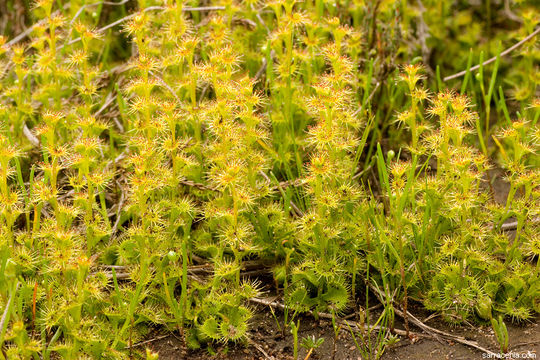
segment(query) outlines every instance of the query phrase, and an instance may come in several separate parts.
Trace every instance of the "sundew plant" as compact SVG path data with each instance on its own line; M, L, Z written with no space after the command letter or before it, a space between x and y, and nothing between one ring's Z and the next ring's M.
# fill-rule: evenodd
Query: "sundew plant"
M532 320L540 310L540 156L540 51L538 47L540 12L537 1L493 1L283 0L124 0L118 1L8 0L0 6L0 359L155 359L159 355L135 346L155 327L173 333L191 348L213 348L216 344L245 345L256 305L271 293L284 313L283 330L293 331L296 357L298 324L301 315L330 316L337 332L344 316L357 312L362 320L350 331L367 341L356 343L362 353L380 357L395 329L396 316L404 320L406 335L420 325L410 310L413 303L441 316L446 322L492 324L503 352L508 349L505 323ZM358 330L376 323L379 334L377 352ZM366 311L376 300L383 305L378 320Z

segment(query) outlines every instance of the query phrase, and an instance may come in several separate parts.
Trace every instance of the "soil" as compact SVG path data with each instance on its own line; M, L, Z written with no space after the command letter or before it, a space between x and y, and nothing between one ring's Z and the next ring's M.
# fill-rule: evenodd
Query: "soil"
M159 354L159 360L181 360L185 359L210 360L265 360L269 359L282 360L293 360L293 337L288 331L283 337L275 319L283 322L282 313L275 311L276 319L266 307L258 306L250 328L250 338L249 343L217 347L213 349L218 355L212 355L209 349L190 350L186 349L182 340L174 334L164 335L155 330L144 345ZM426 337L409 340L400 336L395 344L387 347L381 358L383 360L423 360L446 359L460 360L479 359L490 359L489 355L461 344ZM535 359L540 356L540 316L531 322L523 324L507 324L509 336L509 353L506 359ZM327 320L316 321L311 317L305 316L300 319L299 342L304 338L313 336L324 339L323 344L314 351L308 359L332 359L334 344L334 333L331 322ZM435 317L424 322L435 328L476 341L483 347L497 353L499 348L494 333L489 325L478 326L469 324L468 325L452 326ZM359 352L348 328L341 328L335 347L335 360L360 360L375 359ZM421 319L426 319L428 315L419 306L412 309L413 313ZM307 350L299 346L299 359L306 359ZM402 324L396 321L396 328L403 328ZM411 328L412 332L422 333L419 329Z

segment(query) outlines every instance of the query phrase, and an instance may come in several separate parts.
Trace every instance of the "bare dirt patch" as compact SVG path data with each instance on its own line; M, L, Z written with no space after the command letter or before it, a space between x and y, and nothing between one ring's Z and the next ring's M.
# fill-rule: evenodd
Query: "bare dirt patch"
M187 350L180 338L172 334L163 338L163 334L156 330L148 339L159 339L144 345L159 354L159 360L189 359L208 360L212 359L237 360L254 360L265 359L286 360L293 359L293 336L287 331L284 335L280 331L276 321L267 307L257 307L257 313L251 322L250 339L248 343L214 347L216 355L212 355L210 349ZM463 360L476 359L489 359L488 355L461 344L427 337L411 340L401 337L397 343L387 348L381 359L386 360L424 360L447 359ZM507 324L509 334L511 355L515 358L528 359L540 358L540 317L531 322L522 324ZM300 340L305 337L312 336L324 339L324 343L311 354L310 359L332 359L334 344L334 334L331 322L327 320L316 321L311 317L302 317L298 336ZM434 317L425 323L435 328L476 341L480 345L494 352L498 352L498 345L490 325L468 325L452 326ZM335 346L336 350L334 360L366 360L358 350L348 329L342 327ZM299 359L305 359L307 350L299 346ZM276 312L278 320L282 321L281 312ZM396 328L403 328L401 323L397 323ZM410 329L420 333L420 329ZM414 311L422 312L419 308Z

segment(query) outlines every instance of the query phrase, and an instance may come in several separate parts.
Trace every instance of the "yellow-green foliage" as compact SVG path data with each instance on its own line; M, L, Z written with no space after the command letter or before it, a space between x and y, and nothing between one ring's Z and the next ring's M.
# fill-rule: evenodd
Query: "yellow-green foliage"
M130 345L142 339L154 323L180 333L189 346L246 340L253 310L249 302L264 290L276 291L293 316L305 311L328 312L340 317L365 298L364 288L377 288L389 315L393 306L407 311L408 301L418 301L450 322L489 321L501 315L514 320L527 320L540 311L539 164L539 52L535 36L504 58L499 53L538 29L539 13L534 1L482 2L477 6L468 1L222 0L211 1L133 0L99 2L40 0L21 10L32 25L26 37L6 28L0 40L0 358L128 358ZM445 77L493 57L497 59L461 77L444 82ZM262 267L271 271L274 281L245 272ZM24 6L8 0L8 6Z

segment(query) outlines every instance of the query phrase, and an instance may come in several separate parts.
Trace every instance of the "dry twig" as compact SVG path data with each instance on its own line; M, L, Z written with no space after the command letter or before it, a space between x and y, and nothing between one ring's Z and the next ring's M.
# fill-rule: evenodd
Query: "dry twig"
M508 0L504 0L504 12L508 18L509 18L512 20L522 24L523 22L523 20L518 16L511 11L510 6L510 1Z
M23 128L23 133L25 136L35 148L40 146L40 141L31 131L28 127L26 123L24 123Z
M16 36L4 45L7 47L10 47L14 45L25 38L33 32L36 27L43 25L46 21L46 19L45 19L36 23L30 27L25 30L25 31ZM69 2L64 5L63 10L65 10L69 9L70 4ZM55 16L59 14L60 14L61 10L57 10L50 16Z
M362 327L356 322L336 318L336 323L347 326L358 331L367 331L378 330L376 331L386 330L387 328L376 325L370 325L366 324ZM254 303L271 307L276 308L281 310L285 310L286 306L278 302L266 299L254 298L250 298L249 300ZM332 314L326 313L322 313L318 312L316 315L320 318L327 319L331 320L333 318ZM394 329L394 333L402 336L406 336L406 330ZM409 333L417 337L426 337L426 335L409 331ZM314 316L315 316L315 313L309 310L308 314Z
M139 342L138 343L127 346L125 349L129 349L137 347L166 338L170 336L169 334L165 334L167 335L163 335L155 337L151 339Z
M16 284L15 290L11 295L6 305L1 319L0 320L0 333L4 327L7 317L9 311L14 297L19 287L19 283Z
M261 66L255 75L254 79L253 80L254 82L258 82L259 81L266 70L267 66L267 61L266 57L263 57L262 61ZM270 54L270 57L272 61L275 57L275 53L273 49Z
M274 360L274 357L269 355L270 354L266 353L264 349L257 343L252 340L247 341L258 350L264 357L264 359L270 360Z
M303 217L304 215L304 214L292 200L290 200L290 205L293 210L299 217ZM262 170L258 172L264 177L267 182L271 183L271 180ZM280 192L283 191L283 188L282 188L280 183L278 183L278 185Z
M116 213L116 219L114 224L111 230L110 243L116 237L116 233L120 222L121 217L120 214L124 204L125 198L125 194L123 190L121 185L117 181L116 183L121 192L120 199L118 205L118 207Z
M409 321L425 332L436 338L439 336L448 340L450 340L473 348L491 356L498 356L495 353L479 345L476 341L468 340L463 337L454 335L438 329L429 326L424 323L408 311L405 313L399 309L394 305L394 313L403 318L407 317ZM381 303L386 303L386 297L384 293L383 293L371 283L367 283ZM391 303L394 303L393 298Z
M374 95L380 86L382 84L379 82L377 82L374 88L366 100L365 103L360 106L353 114L353 116L355 116L361 113L362 113L363 107L365 105L369 103L372 99Z
M540 31L540 25L538 28L522 40L500 53L498 57L502 57L507 55L528 41L536 36ZM444 81L451 80L466 75L467 70L465 70L446 77L442 80ZM483 62L481 65L485 66L496 61L497 55ZM474 66L469 69L470 72L478 70L480 68L480 64Z

